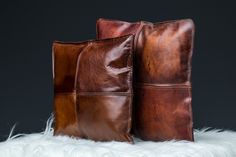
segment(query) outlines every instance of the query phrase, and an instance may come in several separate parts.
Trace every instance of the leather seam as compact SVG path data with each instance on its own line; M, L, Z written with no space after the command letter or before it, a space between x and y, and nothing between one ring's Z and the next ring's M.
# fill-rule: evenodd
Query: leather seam
M59 92L55 91L54 93L55 95L58 94L62 94L66 95L69 94L67 95L76 94L76 92Z
M144 87L145 89L145 87L156 88L191 88L191 84L154 84L142 83L138 83L133 85L135 86L133 87L142 87L140 88Z
M117 96L115 95L120 96L132 96L133 94L132 93L122 92L83 92L79 91L75 94L80 95L89 95L87 96L92 95L90 96L97 95L110 95L113 96L111 95Z

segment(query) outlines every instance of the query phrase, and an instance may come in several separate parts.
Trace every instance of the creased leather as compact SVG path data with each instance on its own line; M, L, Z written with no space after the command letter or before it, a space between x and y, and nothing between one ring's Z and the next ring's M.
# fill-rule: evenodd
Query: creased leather
M54 64L55 78L55 93L57 93L57 87L61 87L58 89L68 89L63 86L67 87L70 85L60 85L56 84L57 79L61 80L60 82L71 75L74 90L73 97L55 94L55 102L54 105L56 117L55 134L62 134L76 136L74 137L86 138L98 141L112 141L110 140L133 142L132 137L130 134L131 124L133 91L132 86L133 60L132 62L133 44L133 36L131 35L121 37L102 40L94 40L78 43L55 43L62 46L63 48L56 51L54 50L54 56L64 50L67 55L72 55L73 51L77 54L76 58L77 59L63 56L63 62L67 59L71 61L66 62L66 68L59 63L59 59L55 57L54 62L58 62L58 64ZM62 73L56 72L57 68ZM76 68L72 70L72 69L76 63Z
M175 139L193 141L193 131L192 114L191 101L192 97L191 92L191 65L194 31L194 25L192 20L188 19L162 22L158 23L143 22L131 23L115 20L99 19L97 22L97 38L102 39L116 37L120 35L125 35L131 33L135 35L134 72L134 100L133 127L132 129L135 135L145 140L150 140L159 141Z

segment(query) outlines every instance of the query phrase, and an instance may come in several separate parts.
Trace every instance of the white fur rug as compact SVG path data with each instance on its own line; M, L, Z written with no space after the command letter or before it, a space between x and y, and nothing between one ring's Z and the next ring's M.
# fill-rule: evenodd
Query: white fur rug
M135 139L135 145L119 142L95 142L90 140L76 139L70 138L65 136L61 136L53 137L53 130L51 127L52 119L47 122L47 126L45 132L26 135L23 134L12 136L12 132L7 140L3 142L0 142L0 157L236 157L236 132L230 131L226 131L214 130L206 131L206 129L200 130L195 130L195 142L178 141L156 142L142 141L138 139Z

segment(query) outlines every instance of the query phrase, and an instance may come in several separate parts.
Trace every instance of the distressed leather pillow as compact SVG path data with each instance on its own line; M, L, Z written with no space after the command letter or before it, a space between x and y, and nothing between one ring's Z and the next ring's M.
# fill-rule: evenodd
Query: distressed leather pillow
M133 127L132 129L135 135L145 140L150 140L159 141L175 139L180 140L186 140L193 141L193 124L192 120L191 93L191 63L194 32L194 25L191 19L178 20L155 23L144 22L130 23L121 21L113 20L99 19L97 22L97 37L100 39L115 37L131 33L135 34L134 49L135 49L134 56L134 108Z
M75 52L79 54L76 58L76 69L74 70L74 88L76 97L73 97L73 101L70 101L71 110L70 114L65 108L57 106L70 106L62 100L55 102L56 123L55 128L56 135L61 133L68 135L67 130L74 133L72 135L77 137L90 139L98 141L110 141L112 140L133 142L130 132L131 127L132 105L132 69L133 35L126 36L110 39L94 41L88 41L80 43L59 43L70 50L67 51L68 54ZM71 118L75 116L74 125L72 125ZM60 53L61 48L58 52L54 52L54 54ZM59 125L64 124L61 128ZM61 71L69 69L65 68Z

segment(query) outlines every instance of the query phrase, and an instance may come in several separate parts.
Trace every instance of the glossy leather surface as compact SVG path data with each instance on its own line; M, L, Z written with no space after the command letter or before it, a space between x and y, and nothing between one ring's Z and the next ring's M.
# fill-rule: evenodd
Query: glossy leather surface
M98 19L97 24L98 38L101 39L113 37L119 35L124 35L128 33L135 33L134 74L134 105L133 130L135 135L145 140L155 140L153 141L176 139L193 141L192 125L191 92L191 64L194 30L194 25L192 20L187 19L183 20L169 21L154 24L141 21L138 29L134 29L130 32L127 31L129 26L137 23L129 23L115 20ZM122 28L126 28L124 32Z
M133 45L133 35L103 40L94 40L78 43L64 43L60 42L54 43L54 79L55 91L54 104L56 121L55 130L55 134L63 134L100 141L109 141L113 140L120 141L127 141L132 143L132 138L130 134L132 110L132 79L133 65L132 61ZM74 87L68 95L63 95L64 93L60 89L68 89L68 87ZM68 77L73 79L73 81L61 81ZM58 57L63 51L67 55L61 55L64 59ZM61 45L59 46L63 47L55 51L55 46ZM77 54L71 58L71 54ZM73 83L73 86L68 84ZM66 85L61 84L65 82Z
M170 84L189 84L190 80L191 68L192 46L193 30L193 24L191 20L179 20L179 21L163 23L159 23L152 26L148 25L143 26L142 31L139 33L137 41L136 62L137 67L136 70L138 70L136 77L137 82L147 83Z
M133 36L126 36L118 38L100 41L90 42L79 56L78 65L77 90L77 108L78 122L80 134L81 137L102 141L109 141L111 140L132 142L132 138L130 134L132 110L132 70Z
M87 44L88 43L72 43L54 42L52 47L53 55L53 68L54 90L54 107L55 121L54 134L63 134L73 136L77 136L78 134L77 127L78 129L76 110L76 75L77 63L78 57L80 53Z
M82 52L79 57L78 67L78 71L77 87L78 91L89 92L131 92L132 70L132 59L131 55L133 40L133 36L129 38L126 37L100 41L90 42Z
M170 140L174 139L179 140L193 140L192 125L191 92L191 88L188 86L183 86L179 87L173 86L167 87L158 87L157 89L154 85L148 86L140 86L135 88L136 94L135 100L137 106L134 132L135 132L137 136L141 137L146 140Z
M131 34L135 35L138 30L139 30L141 26L141 22L137 22L133 23L127 22L122 21L114 20L98 19L96 24L97 34L97 38L101 39L102 38L118 37L121 36ZM108 29L110 30L107 30Z
M79 129L80 137L90 139L97 141L126 141L131 143L133 142L132 137L129 132L131 128L131 114L132 94L125 94L107 93L109 94L98 93L94 94L88 93L84 94L80 93L77 95L78 101L78 105L77 109Z
M77 63L78 57L80 53L87 44L86 42L78 43L67 43L56 41L53 44L53 72L54 84L54 88L55 92L65 93L66 92L72 92L76 89L75 85L76 83L75 79L76 73Z
M76 103L76 93L55 93L54 96L54 107L55 121L54 134L57 135L57 134L73 136L78 136L78 124L77 120Z
M136 22L132 23L123 21L115 20L111 20L105 19L99 18L101 19L98 19L96 24L97 36L98 39L112 38L122 36L131 34L135 35L134 38L134 50L136 47L137 42L137 38L138 36L136 34L141 31L141 30L144 25L153 25L152 23L144 21Z

